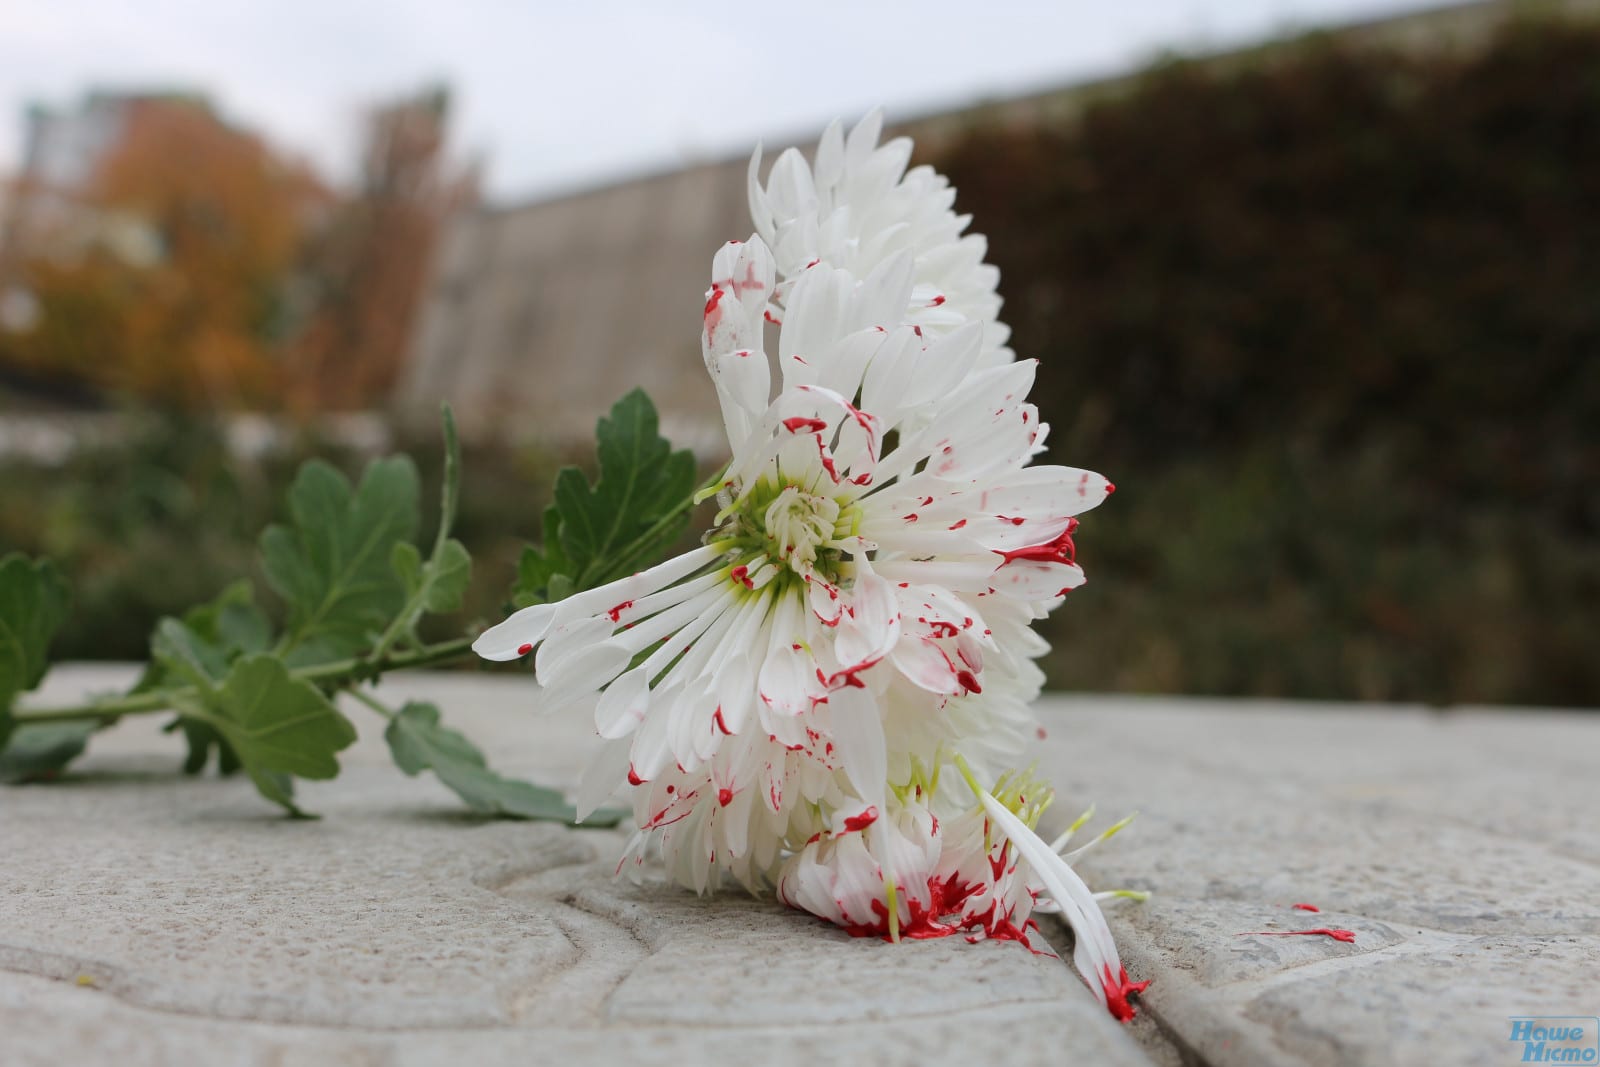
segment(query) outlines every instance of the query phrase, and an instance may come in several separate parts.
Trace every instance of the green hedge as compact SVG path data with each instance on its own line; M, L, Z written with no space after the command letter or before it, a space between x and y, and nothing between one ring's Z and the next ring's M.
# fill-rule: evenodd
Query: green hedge
M305 434L278 452L254 458L231 456L218 428L208 422L150 416L134 425L119 443L84 447L59 467L14 458L0 462L0 556L10 551L54 558L71 582L73 607L53 650L53 658L133 660L148 656L147 636L162 615L179 615L246 574L259 578L257 540L265 525L284 519L285 496L297 465L314 455L356 477L372 457ZM465 478L455 532L473 550L476 576L462 611L456 617L428 619L431 637L455 636L471 621L501 618L523 542L535 534L556 470L563 461L592 462L592 455L565 457L537 449L469 448L464 458ZM417 460L423 480L423 501L437 500L444 457L432 436L393 444Z
M1058 458L1108 472L1120 492L1086 522L1078 543L1091 581L1051 624L1053 683L1071 688L1408 700L1600 704L1600 147L1600 30L1593 22L1518 22L1472 53L1405 54L1311 38L1241 64L1169 63L1060 128L972 132L940 158L991 244L1019 354L1041 358L1038 394Z

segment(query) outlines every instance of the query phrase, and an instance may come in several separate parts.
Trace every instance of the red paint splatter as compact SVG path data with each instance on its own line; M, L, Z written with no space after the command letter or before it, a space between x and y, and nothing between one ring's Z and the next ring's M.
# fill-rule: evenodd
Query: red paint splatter
M879 814L876 806L871 806L859 814L845 819L844 824L844 832L859 832L877 820Z
M720 287L714 287L708 297L703 314L704 331L708 334L715 330L722 317L722 311L719 306L724 293Z
M952 531L960 529L966 526L968 520L962 518L948 528Z
M630 763L627 779L630 785L634 786L638 786L643 784L645 780L638 775L634 767Z
M766 288L765 283L756 277L756 269L755 262L747 262L745 276L743 280L735 283L735 288L741 290L750 290L761 291Z
M838 483L841 479L836 467L834 458L823 443L820 433L817 438L819 454L822 465L834 483Z
M731 579L744 585L748 588L753 589L753 581L748 575L748 567L743 565L732 568L729 575Z
M1004 558L1001 567L1018 559L1043 562L1070 563L1075 560L1075 546L1071 536L1075 527L1069 523L1068 527L1052 541L1011 550L994 550Z
M714 714L714 722L719 731L725 735L731 735L732 731L728 727L723 717L722 707L719 705Z
M622 612L633 606L634 601L629 600L621 603L608 610L607 614L613 622L620 622L620 616Z
M1128 1001L1129 995L1142 994L1150 984L1149 980L1142 982L1130 982L1124 967L1121 971L1120 977L1114 977L1108 963L1101 977L1103 989L1106 995L1108 1011L1120 1021L1127 1022L1135 1017L1136 1010Z
M916 523L919 518L915 511L902 517L903 521L910 523Z
M1319 914L1320 910L1319 906L1307 903L1296 903L1291 906L1295 909Z
M970 671L963 670L957 673L957 681L963 687L966 692L976 694L982 692L982 688L974 674Z
M943 305L946 301L946 297L942 294L937 296L930 302L929 307L937 307Z
M731 803L734 795L733 791L729 788L724 787L719 790L718 795L719 806L726 807Z
M1235 936L1326 936L1338 941L1346 943L1354 943L1356 935L1353 931L1342 929L1318 928L1314 929L1287 931L1262 931L1241 933Z
M782 423L791 433L808 432L820 432L827 428L826 422L819 418L798 417L785 418Z
M534 645L526 643L519 646L516 653L520 656L525 656L533 651Z

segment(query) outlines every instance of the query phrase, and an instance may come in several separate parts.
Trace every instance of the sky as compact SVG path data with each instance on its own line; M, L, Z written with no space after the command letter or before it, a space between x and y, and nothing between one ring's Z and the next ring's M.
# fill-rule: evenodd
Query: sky
M1038 0L941 0L715 4L477 0L429 3L389 0L0 0L0 174L20 163L24 109L30 101L65 106L90 87L195 89L208 93L226 115L340 181L353 171L361 110L382 99L442 80L454 90L453 147L459 157L483 160L488 194L500 203L531 199L699 160L747 153L756 140L804 140L837 114L849 119L880 103L892 119L1122 72L1168 51L1203 52L1291 31L1431 6L1414 0Z

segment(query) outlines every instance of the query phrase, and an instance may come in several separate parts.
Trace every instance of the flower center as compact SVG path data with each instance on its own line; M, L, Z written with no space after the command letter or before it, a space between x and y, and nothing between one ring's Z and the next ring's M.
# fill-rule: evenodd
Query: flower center
M833 544L850 533L859 516L859 509L846 502L808 491L796 485L779 486L765 479L734 507L730 507L716 537L731 539L739 563L747 568L745 574L752 576L769 562L778 568L778 575L788 574L804 578L817 574L829 582L838 583L842 552Z
M833 538L840 511L838 503L829 498L802 492L793 485L784 489L767 507L764 517L764 526L772 555L800 574L808 573L816 567L819 547Z

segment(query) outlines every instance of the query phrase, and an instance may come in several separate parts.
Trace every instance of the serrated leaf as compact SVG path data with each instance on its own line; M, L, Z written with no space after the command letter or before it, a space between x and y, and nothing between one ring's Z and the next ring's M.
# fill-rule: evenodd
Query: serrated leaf
M0 752L0 783L10 784L48 780L57 776L69 763L83 752L89 738L103 724L98 720L73 721L25 724L16 728L4 750Z
M391 720L385 735L396 765L411 777L429 769L474 810L483 814L573 823L577 814L559 791L504 777L489 768L481 751L459 732L441 725L438 707L425 703L407 703ZM593 815L584 825L615 825L620 813L595 813L602 817L612 816L609 822L598 821Z
M5 715L18 694L32 689L41 681L48 667L48 646L66 616L69 594L65 581L49 560L35 562L14 553L0 560L0 742L3 742Z
M542 522L543 544L538 547L526 545L519 560L518 577L512 592L513 606L519 609L533 604L563 599L570 589L559 593L552 586L553 580L560 576L570 576L574 567L561 550L560 539L561 519L559 509L552 503L544 510Z
M160 620L152 637L152 660L135 692L199 684L208 693L224 680L232 663L242 655L264 651L273 643L270 624L254 601L254 589L246 579L229 585L216 599L186 611L181 622L170 618ZM216 750L218 771L226 777L239 769L239 761L223 737L213 727L200 720L181 717L165 729L181 729L189 749L184 765L185 773L198 774Z
M418 480L414 466L407 457L395 457L371 463L354 493L344 476L324 462L313 460L302 467L289 490L290 525L271 526L260 538L264 570L270 585L291 605L285 650L294 650L294 663L354 656L368 647L376 633L384 629L405 601L405 587L391 565L395 543L411 541L418 524Z
M437 614L459 610L471 580L471 558L463 544L452 538L441 543L434 558L424 563L417 548L408 542L397 543L392 553L392 566L406 588L408 600L420 596L419 607L424 612Z
M567 592L593 587L630 568L637 559L656 553L680 534L687 517L670 518L695 491L695 463L690 451L673 451L669 442L660 436L657 412L646 394L637 388L622 398L596 426L600 476L592 486L578 468L564 468L555 479L554 502L544 516L544 545L525 551L513 597L524 603L559 599L560 577L568 578Z
M313 684L293 678L281 661L268 655L251 655L237 660L211 703L182 709L186 715L212 726L227 743L262 794L297 815L305 814L293 803L291 776L309 779L328 779L337 775L339 768L336 753L353 743L357 735L352 725Z
M159 620L151 638L152 660L162 668L164 677L181 685L193 686L205 693L213 692L217 681L226 675L229 660L223 651L203 639L179 620L169 617Z

